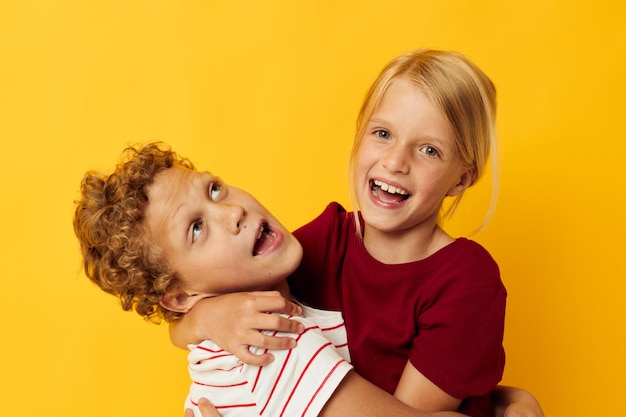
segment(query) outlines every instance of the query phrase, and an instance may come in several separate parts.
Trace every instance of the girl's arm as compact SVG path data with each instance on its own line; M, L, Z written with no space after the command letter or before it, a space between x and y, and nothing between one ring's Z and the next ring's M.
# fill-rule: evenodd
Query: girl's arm
M427 411L446 410L456 410L460 404L459 400L446 393L420 373L420 372L408 361L394 396L406 404L418 409ZM521 388L499 385L491 392L491 399L495 412L495 417L544 417L540 404L532 394Z
M302 324L271 313L282 313L290 315L301 315L301 307L282 297L278 291L237 293L227 294L198 301L196 305L178 321L170 324L170 339L176 347L185 348L189 344L196 344L209 338L226 350L232 353L245 363L262 366L272 361L273 357L270 353L255 355L248 350L249 346L276 350L289 349L295 346L295 339L288 337L273 337L262 334L259 330L271 330L299 334L304 330Z
M524 390L515 387L499 386L493 393L497 417L543 417L543 413L537 401L531 394ZM352 391L357 390L359 387L345 387L345 385L354 384L362 384L364 381L344 382L344 391L338 390L324 409L322 415L326 417L332 416L334 412L342 413L358 412L361 416L361 410L343 410L340 397L347 397L348 402ZM210 402L201 400L199 402L199 408L203 417L220 417L220 415ZM376 399L374 407L382 407L381 411L371 410L378 415L388 415L393 412L387 404ZM432 417L459 416L462 414L445 412L432 413ZM185 413L185 417L194 417L192 411L188 409ZM370 394L357 392L356 395L368 395ZM509 404L505 411L504 404ZM420 413L421 417L428 414ZM408 411L415 415L415 411ZM352 415L350 414L336 414L339 415ZM356 401L350 401L353 403L359 403Z
M461 400L451 396L436 385L427 378L412 365L408 360L399 382L394 395L394 396L404 403L414 408L427 411L453 410L457 410L461 402Z
M465 415L451 411L444 411L431 413L415 409L398 400L388 393L365 380L354 372L350 372L327 403L319 416L326 417L342 417L349 416L372 417L392 416L397 417L462 417Z
M378 388L353 372L350 372L331 397L319 415L321 417L343 417L348 416L371 417L384 417L388 416L401 417L468 417L456 412L440 412L430 413L414 409L404 404L386 392ZM209 402L199 401L199 407L203 417L218 417L221 416ZM192 417L194 413L190 410L186 410L185 417Z

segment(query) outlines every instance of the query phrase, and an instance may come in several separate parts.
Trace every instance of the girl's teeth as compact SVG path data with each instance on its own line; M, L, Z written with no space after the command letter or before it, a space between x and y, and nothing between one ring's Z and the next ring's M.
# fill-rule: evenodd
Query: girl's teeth
M382 190L391 194L395 194L406 195L406 191L400 188L390 185L379 180L375 180L374 182L375 186L379 187Z

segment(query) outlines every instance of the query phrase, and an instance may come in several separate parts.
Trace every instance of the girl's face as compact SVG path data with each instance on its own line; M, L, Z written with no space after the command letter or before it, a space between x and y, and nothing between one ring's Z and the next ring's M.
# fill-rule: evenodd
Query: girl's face
M240 189L228 186L220 180L207 172L196 172L180 166L175 166L158 174L147 193L149 201L146 211L146 220L153 242L163 251L167 260L177 273L182 283L182 293L178 295L180 301L187 297L197 298L237 291L266 290L286 278L299 265L302 255L302 249L298 241L250 194ZM186 311L186 309L168 304L167 308Z
M366 126L365 134L354 159L355 193L365 224L365 235L374 231L386 233L401 233L418 229L431 230L435 227L439 211L444 197L459 195L471 184L471 176L456 155L454 140L446 119L420 88L404 76L393 80Z

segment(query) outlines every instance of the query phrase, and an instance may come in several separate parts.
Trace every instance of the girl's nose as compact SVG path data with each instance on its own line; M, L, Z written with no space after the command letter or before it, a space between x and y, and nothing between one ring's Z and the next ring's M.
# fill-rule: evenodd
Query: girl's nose
M409 159L409 151L404 147L400 144L396 143L389 147L386 151L381 159L382 165L387 169L392 172L404 173L408 173L410 168Z
M242 207L237 205L223 204L216 204L213 208L212 212L216 221L223 226L226 231L233 234L238 234L241 229L243 220L244 220L247 214L246 210Z

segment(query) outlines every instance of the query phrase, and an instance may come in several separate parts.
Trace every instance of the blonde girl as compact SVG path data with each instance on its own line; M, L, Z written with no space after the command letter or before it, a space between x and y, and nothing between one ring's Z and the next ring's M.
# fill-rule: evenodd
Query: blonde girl
M504 366L503 335L506 294L496 263L482 245L465 238L452 238L441 226L441 219L455 210L464 192L481 177L495 143L495 87L486 75L463 55L447 51L419 50L394 59L383 70L370 89L359 114L356 135L350 162L352 189L359 216L332 202L318 218L294 232L304 249L304 258L298 270L289 277L290 288L298 300L315 307L344 313L352 362L358 373L414 408L430 411L457 409L475 417L493 413L490 395L502 377ZM210 338L245 361L250 360L247 345L275 348L285 347L290 340L265 337L255 330L269 328L262 312L272 311L268 297L257 294L238 294L235 298L203 301L171 332L176 345L199 337ZM271 329L290 330L288 323L276 321ZM537 403L528 406L529 415L541 415ZM224 318L223 310L243 317L235 321ZM447 211L442 211L445 200L451 200Z

